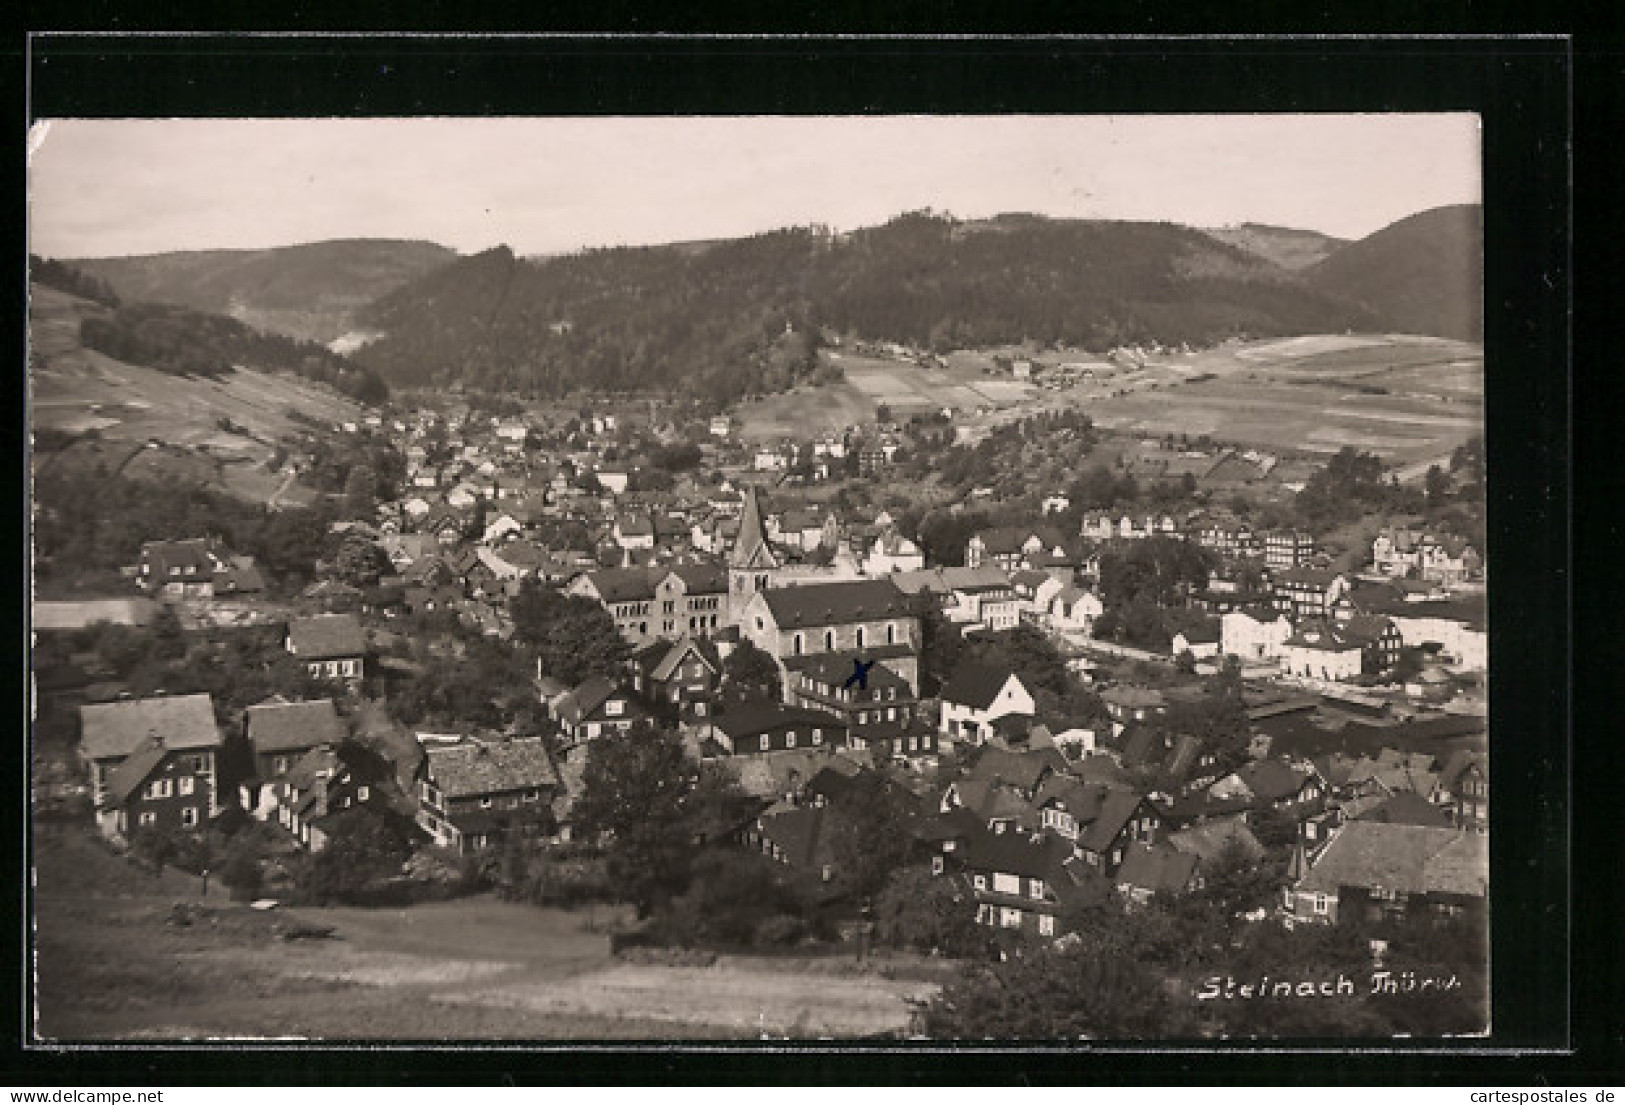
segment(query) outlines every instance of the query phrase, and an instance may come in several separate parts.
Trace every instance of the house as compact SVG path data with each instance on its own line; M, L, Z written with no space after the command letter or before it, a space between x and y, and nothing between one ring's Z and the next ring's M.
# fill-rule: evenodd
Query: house
M263 578L251 557L233 556L217 541L210 539L187 540L144 542L136 569L136 582L142 589L168 599L225 597L233 595L258 593L264 590Z
M860 657L852 654L827 653L786 661L786 699L791 705L840 716L855 747L866 747L874 743L903 737L903 751L911 755L933 756L939 751L935 733L918 731L919 705L915 690L905 678L877 663L859 673Z
M1285 674L1326 681L1340 681L1353 679L1361 674L1365 667L1366 642L1347 634L1339 624L1316 618L1305 620L1283 644L1281 666Z
M1188 652L1197 659L1211 658L1218 655L1220 648L1221 627L1218 621L1188 627L1178 632L1172 638L1170 649L1171 654L1177 657Z
M464 856L495 850L511 832L530 833L543 830L552 821L552 803L560 788L559 776L541 736L498 740L469 739L454 745L426 748L418 782L419 824L439 845Z
M1142 905L1157 896L1173 896L1201 889L1203 880L1199 867L1199 856L1178 850L1168 843L1152 845L1137 841L1128 846L1121 865L1113 877L1114 885L1128 903Z
M604 489L617 498L625 494L629 483L630 475L628 471L617 469L600 469L595 474L598 482Z
M1292 624L1285 614L1275 609L1250 608L1233 610L1222 615L1220 619L1220 651L1227 656L1234 656L1244 661L1278 660L1284 653L1285 642L1292 636Z
M330 698L310 701L262 703L244 710L243 735L252 758L253 775L244 788L244 808L264 819L265 811L252 792L260 784L271 782L286 774L298 760L314 749L334 749L346 737L346 728Z
M1339 605L1349 595L1349 580L1337 572L1303 567L1299 567L1275 573L1272 584L1274 606L1295 622L1304 618L1330 618L1338 612Z
M629 661L634 691L647 703L667 705L685 720L708 717L720 681L721 663L714 646L686 635L675 642L655 641L634 653Z
M367 746L353 741L344 741L333 747L313 748L298 759L283 776L266 787L266 816L261 820L274 820L289 832L300 846L315 853L326 846L330 818L353 808L369 807L404 816L408 805L395 780L391 763Z
M572 758L584 754L585 746L605 733L613 731L629 732L636 723L649 720L649 713L637 698L610 680L601 676L593 676L555 701L553 705L553 713L562 730L561 742Z
M1059 587L1050 594L1046 603L1041 609L1040 619L1050 629L1063 632L1075 632L1092 637L1094 624L1104 613L1104 604L1096 593L1068 584ZM1037 594L1043 595L1045 591L1041 587Z
M940 690L941 708L938 731L949 740L962 740L974 745L981 745L990 735L992 723L999 718L1013 714L1031 717L1036 713L1036 703L1031 692L1013 672L967 661L959 666Z
M1166 699L1161 692L1154 689L1130 685L1121 685L1108 688L1099 695L1112 721L1114 736L1120 735L1125 727L1131 723L1148 721L1164 716L1168 708Z
M1293 767L1279 760L1262 760L1248 764L1206 788L1208 796L1216 801L1245 800L1251 809L1289 812L1300 818L1319 811L1327 796L1327 785L1313 767Z
M1080 829L1074 845L1078 853L1090 868L1108 875L1116 874L1130 845L1137 842L1152 843L1163 827L1163 814L1144 796L1126 789L1108 788L1102 798L1097 815Z
M965 566L972 569L993 566L1012 572L1030 564L1031 559L1041 554L1066 555L1065 537L1054 526L1044 525L1030 529L1002 527L973 534L967 543Z
M876 538L863 563L863 570L869 575L884 575L896 572L921 570L926 566L923 552L915 542L893 530L885 533Z
M293 619L289 622L285 645L288 652L305 664L312 678L340 680L352 687L358 686L365 675L366 638L354 614L328 614L314 617Z
M1466 914L1483 914L1487 900L1489 864L1487 835L1462 830L1370 821L1352 821L1342 825L1308 871L1283 892L1287 913L1297 921L1334 924L1346 920L1374 920L1388 918L1446 918Z
M219 756L223 743L209 694L196 694L119 701L80 706L81 733L79 754L88 767L97 825L107 838L125 837L136 827L186 830L206 825L219 811Z
M1315 542L1309 534L1296 531L1275 531L1263 534L1263 554L1266 565L1272 569L1292 569L1305 565L1315 555Z
M902 676L917 694L919 626L905 595L889 579L807 584L754 592L745 607L740 626L741 634L786 666L796 657L830 653L857 654Z
M1488 758L1486 754L1469 750L1457 750L1447 759L1438 777L1438 797L1442 807L1451 813L1457 827L1476 832L1487 832L1489 824Z
M1362 670L1367 673L1386 671L1398 661L1402 645L1402 635L1393 621L1380 615L1353 615L1338 621L1337 626L1347 640L1359 644L1362 650Z
M838 817L838 812L826 803L804 804L781 799L760 813L740 833L741 842L795 872L823 883L832 881L836 873L837 857L833 846L834 834L831 823Z
M971 885L978 906L977 919L983 925L1051 938L1062 933L1061 917L1065 912L1107 900L1110 886L1075 857L1066 841L1047 833L995 832L982 830L972 834L955 855Z
M717 742L732 755L743 755L801 749L838 748L848 746L850 734L844 721L839 715L820 710L782 704L760 699L727 702L714 715L713 735Z

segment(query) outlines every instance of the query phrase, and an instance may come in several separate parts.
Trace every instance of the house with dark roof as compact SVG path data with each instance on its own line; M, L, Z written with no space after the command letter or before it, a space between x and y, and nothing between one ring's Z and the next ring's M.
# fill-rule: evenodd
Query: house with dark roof
M1120 685L1111 687L1101 692L1099 696L1112 722L1114 735L1120 735L1127 726L1133 723L1150 721L1165 715L1168 707L1167 699L1160 690L1132 685Z
M939 732L950 741L963 741L971 745L981 745L991 735L993 721L1009 715L1020 715L1031 718L1036 712L1036 702L1031 692L1013 671L968 661L959 666L944 684L939 694L941 705Z
M686 564L682 565L612 568L578 574L567 587L567 593L588 597L600 603L613 619L624 637L635 645L645 645L657 639L676 640L684 636L711 636L726 627L728 611L727 571L718 564Z
M939 753L937 735L921 718L917 694L906 679L878 663L859 671L859 656L837 653L826 653L787 660L786 696L792 705L837 715L843 720L853 744L859 747L885 745L888 758L894 751L911 759L931 759Z
M80 754L89 767L97 825L108 838L122 838L138 827L186 830L205 826L219 811L218 759L223 743L209 695L202 694L129 700L80 706L81 731Z
M1482 914L1487 903L1489 871L1488 838L1482 834L1454 829L1358 820L1345 823L1306 872L1284 894L1287 912L1298 921L1329 923L1360 919L1450 917L1466 914Z
M1228 800L1245 800L1250 809L1289 812L1300 818L1318 812L1325 803L1328 792L1327 785L1313 766L1294 766L1277 759L1252 762L1212 784L1207 790L1208 797L1222 802Z
M1163 828L1163 814L1144 795L1124 789L1108 788L1101 801L1098 814L1080 829L1073 846L1089 868L1107 875L1115 874L1122 862L1130 845L1137 842L1153 843Z
M1050 938L1063 934L1062 916L1068 911L1105 901L1110 893L1109 883L1078 860L1067 842L1051 834L1013 831L1001 833L981 830L972 834L956 852L956 864L970 882L978 907L977 920L986 926Z
M255 779L262 781L271 780L286 772L292 764L310 750L323 747L336 748L346 735L345 726L330 698L309 701L260 703L244 711L243 734L252 752Z
M1177 849L1167 843L1152 845L1136 841L1128 846L1121 865L1113 877L1114 885L1129 904L1143 905L1158 896L1173 896L1200 889L1203 883L1198 856Z
M415 809L396 781L392 764L367 745L347 739L332 747L313 748L300 757L286 772L264 787L268 817L284 827L301 847L313 852L322 850L327 843L332 819L352 809L364 807L412 821Z
M601 676L593 676L555 700L552 709L561 730L561 743L569 757L585 756L586 745L608 732L629 732L637 723L649 720L651 715L637 697L616 682Z
M716 650L710 642L685 636L674 642L656 641L634 652L628 661L634 692L652 708L666 708L685 720L709 717L719 685L722 665Z
M541 736L507 739L469 739L455 745L427 748L418 783L418 824L441 846L466 856L496 849L511 832L530 833L543 831L551 824L553 800L560 788L559 774Z
M1442 808L1449 811L1458 827L1477 832L1487 832L1489 823L1489 805L1488 754L1468 749L1457 749L1448 757L1438 776L1438 797Z
M352 687L358 686L365 674L365 660L368 648L360 623L353 614L328 614L305 618L290 619L285 644L287 651L304 664L314 678L342 681Z
M908 599L889 579L800 584L755 592L746 604L739 631L785 666L799 657L830 653L855 654L886 667L906 680L917 694L919 626Z
M168 599L228 597L259 593L264 590L264 581L252 557L231 555L217 539L197 538L173 541L144 542L135 572L137 584L144 590Z
M1335 616L1347 604L1350 588L1348 577L1336 572L1299 566L1274 573L1272 581L1273 600L1276 608L1295 621L1305 618L1329 618Z
M802 749L840 748L849 745L849 730L839 715L816 709L785 705L762 699L744 699L721 704L713 719L714 737L728 753L738 756Z

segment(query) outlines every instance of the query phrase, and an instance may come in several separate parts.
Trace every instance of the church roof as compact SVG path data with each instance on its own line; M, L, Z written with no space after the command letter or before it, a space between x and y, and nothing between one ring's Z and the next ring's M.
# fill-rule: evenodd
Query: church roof
M729 557L729 567L751 569L769 569L779 567L779 562L773 552L767 536L755 490L751 488L745 491L743 497L743 508L738 535Z

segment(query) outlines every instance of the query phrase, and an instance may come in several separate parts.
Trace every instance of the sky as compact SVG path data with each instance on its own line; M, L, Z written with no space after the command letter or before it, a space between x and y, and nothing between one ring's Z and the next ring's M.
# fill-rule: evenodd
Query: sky
M1390 115L759 117L54 120L36 125L29 137L30 251L58 258L134 255L177 250L270 247L339 238L425 238L466 254L504 243L521 255L747 235L790 225L825 224L838 231L881 223L901 212L927 208L969 219L1016 211L1063 217L1169 221L1211 228L1252 221L1359 238L1413 213L1443 205L1480 202L1479 126L1476 115Z

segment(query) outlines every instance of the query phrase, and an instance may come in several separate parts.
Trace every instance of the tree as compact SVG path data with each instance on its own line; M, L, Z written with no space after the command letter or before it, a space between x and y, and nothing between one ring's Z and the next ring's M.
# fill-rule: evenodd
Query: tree
M179 855L183 846L178 833L174 830L153 825L136 827L130 834L130 844L132 851L150 866L156 879L160 876L164 867L174 861Z
M875 422L882 425L889 424L893 421L893 412L891 407L885 403L877 404L875 411Z
M778 663L772 656L748 640L741 640L723 662L723 683L728 689L777 700L782 692L782 685Z
M837 802L831 804L831 863L842 888L858 900L870 899L879 892L893 872L905 862L912 842L913 802L907 792L878 772L866 771L852 777Z
M220 879L236 900L248 900L258 894L262 885L262 850L258 842L252 838L251 832L246 830L238 833L231 841L220 869Z
M987 947L987 930L976 921L976 901L958 878L934 875L928 869L918 866L900 867L892 873L875 899L874 910L877 938L893 947L906 947L958 957L975 955Z
M400 874L413 852L414 827L401 816L370 805L363 805L337 813L328 826L326 844L304 870L304 890L317 902L343 901L352 899L378 880Z
M640 919L686 888L695 839L692 798L700 779L699 767L675 732L640 726L628 731L606 734L590 744L580 794L573 811L577 827L584 833L605 835L609 871L613 884L636 906Z
M375 470L368 464L357 464L351 468L345 483L343 498L343 509L349 518L370 518L377 508L378 480Z
M667 939L684 944L706 943L740 945L754 943L768 921L778 917L799 918L806 905L785 876L785 868L760 854L729 848L706 850L694 858L689 886L683 894L667 901L659 917Z
M1435 510L1441 507L1448 501L1450 489L1450 477L1439 465L1435 464L1428 468L1424 481L1424 491L1428 510Z
M608 612L595 601L581 596L565 595L532 578L524 581L518 594L510 601L509 610L514 622L516 640L529 648L546 673L571 683L578 683L595 674L609 674L617 669L631 651Z
M364 589L376 585L381 577L392 570L392 565L382 549L366 536L358 533L350 533L345 536L333 560L333 574L335 578L351 586Z

